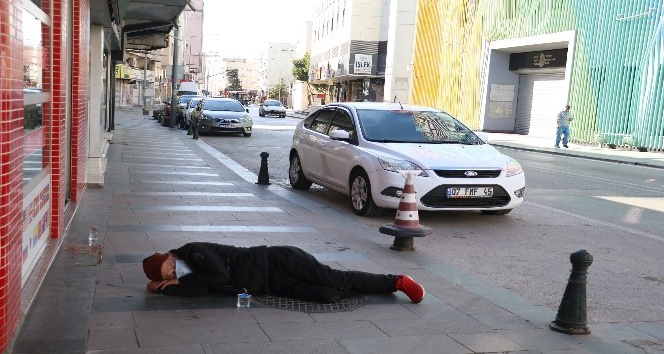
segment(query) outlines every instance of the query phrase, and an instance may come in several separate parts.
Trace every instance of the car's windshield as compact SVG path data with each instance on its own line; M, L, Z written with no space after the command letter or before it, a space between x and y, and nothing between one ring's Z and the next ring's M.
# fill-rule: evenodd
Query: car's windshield
M370 141L384 142L423 143L456 143L476 145L484 143L473 132L453 117L441 111L381 110L358 110L358 116L361 128L365 138Z
M203 109L213 111L225 111L240 112L244 112L244 108L238 101L234 100L223 100L225 101L217 100L206 100Z
M276 101L265 101L264 104L266 106L280 106L280 102Z
M194 107L195 107L202 98L193 98L190 100L189 107L193 108Z
M187 103L195 97L189 96L181 96L180 99L180 103L186 104Z

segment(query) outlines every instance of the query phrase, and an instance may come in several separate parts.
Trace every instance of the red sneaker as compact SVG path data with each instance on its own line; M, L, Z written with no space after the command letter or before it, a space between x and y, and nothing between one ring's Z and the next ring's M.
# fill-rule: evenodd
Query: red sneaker
M410 276L404 275L399 275L396 284L395 289L404 292L410 299L414 303L420 303L425 296L426 292L423 286L414 281Z

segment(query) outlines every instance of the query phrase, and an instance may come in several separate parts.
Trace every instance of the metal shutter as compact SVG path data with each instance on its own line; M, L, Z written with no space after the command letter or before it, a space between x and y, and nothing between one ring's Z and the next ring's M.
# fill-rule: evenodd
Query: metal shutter
M555 137L556 122L555 120L557 113L561 111L567 102L566 101L564 86L564 73L554 73L556 74L536 75L520 75L520 79L517 102L514 133L535 136L551 138Z

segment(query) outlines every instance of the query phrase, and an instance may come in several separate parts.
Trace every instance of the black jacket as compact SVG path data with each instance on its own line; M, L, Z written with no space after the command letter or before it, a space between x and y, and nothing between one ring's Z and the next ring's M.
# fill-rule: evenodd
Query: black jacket
M185 296L206 295L210 290L235 294L245 289L252 295L259 295L268 293L268 274L269 270L267 256L267 246L261 246L246 248L203 242L194 242L170 251L183 261L191 268L192 272L178 279L179 284L168 286L160 292L166 295Z

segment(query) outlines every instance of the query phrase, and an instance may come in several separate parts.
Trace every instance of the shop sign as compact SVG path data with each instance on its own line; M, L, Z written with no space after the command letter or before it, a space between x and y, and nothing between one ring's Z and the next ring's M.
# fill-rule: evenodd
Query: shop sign
M354 73L357 74L371 74L372 62L372 55L362 54L355 54Z
M510 54L509 70L530 69L564 67L566 66L567 54L568 48L562 48L564 49L547 50L531 52L516 53Z

